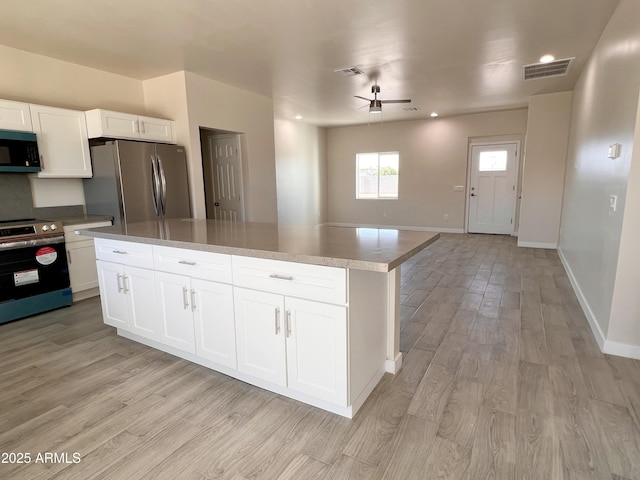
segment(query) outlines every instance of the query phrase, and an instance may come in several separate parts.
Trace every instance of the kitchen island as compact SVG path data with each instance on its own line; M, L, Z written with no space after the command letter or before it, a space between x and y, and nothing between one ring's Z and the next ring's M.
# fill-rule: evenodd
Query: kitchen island
M82 235L94 236L104 322L117 328L120 335L176 355L252 384L351 418L366 399L385 372L397 373L403 360L399 348L400 264L439 238L437 233L405 230L326 226L298 226L188 219L173 219L81 230Z

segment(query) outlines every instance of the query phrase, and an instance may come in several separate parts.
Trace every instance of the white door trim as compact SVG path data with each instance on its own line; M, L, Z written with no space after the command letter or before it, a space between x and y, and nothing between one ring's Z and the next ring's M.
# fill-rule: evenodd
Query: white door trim
M521 154L521 140L502 140L504 141L480 142L475 142L469 143L468 150L467 173L465 193L466 197L465 206L465 216L464 233L469 233L470 195L470 187L472 164L472 155L473 147L478 146L504 145L507 144L516 144L515 179L516 187L513 193L514 197L513 217L514 221L511 234L513 236L517 235L515 230L516 226L517 199L519 188L519 169Z

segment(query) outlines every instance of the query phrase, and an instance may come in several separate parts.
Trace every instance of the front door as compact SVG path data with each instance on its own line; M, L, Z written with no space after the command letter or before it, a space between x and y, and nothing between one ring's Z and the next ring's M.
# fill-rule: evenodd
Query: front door
M471 155L468 214L468 233L509 234L514 233L514 223L516 196L516 177L517 143L507 143L490 145L472 145Z
M210 205L213 215L208 211L208 218L214 218L220 220L232 220L243 221L242 188L242 173L239 138L235 135L223 137L209 137L209 143L211 159L209 164L211 169L209 173L212 181L212 191L206 193L211 198Z

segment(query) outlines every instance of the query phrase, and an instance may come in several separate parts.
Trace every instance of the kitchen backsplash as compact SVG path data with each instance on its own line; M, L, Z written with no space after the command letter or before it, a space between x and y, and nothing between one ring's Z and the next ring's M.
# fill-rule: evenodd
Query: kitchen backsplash
M29 178L24 174L4 173L0 175L0 220L23 219L34 217L31 189Z
M85 213L83 205L74 205L72 206L62 206L38 208L33 209L35 218L48 219L52 219L76 217L82 217Z
M3 173L0 176L0 220L28 219L28 218L51 219L75 217L83 216L85 212L84 205L78 205L47 207L37 208L33 207L31 184L27 174Z

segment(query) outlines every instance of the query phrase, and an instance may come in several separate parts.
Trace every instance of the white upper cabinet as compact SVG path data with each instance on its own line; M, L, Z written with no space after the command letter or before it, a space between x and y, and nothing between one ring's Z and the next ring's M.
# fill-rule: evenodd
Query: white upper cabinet
M0 100L0 129L22 131L32 132L33 130L29 104L4 100Z
M92 170L85 117L85 112L37 105L30 105L31 118L33 125L33 130L36 134L42 169L37 175L42 178L91 178Z
M175 143L173 131L173 121L99 109L95 109L86 112L86 118L89 138L98 138L102 137L154 141L168 143Z

